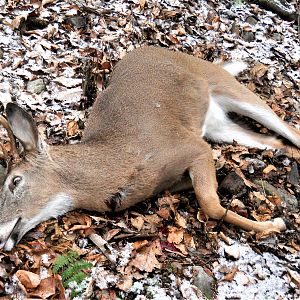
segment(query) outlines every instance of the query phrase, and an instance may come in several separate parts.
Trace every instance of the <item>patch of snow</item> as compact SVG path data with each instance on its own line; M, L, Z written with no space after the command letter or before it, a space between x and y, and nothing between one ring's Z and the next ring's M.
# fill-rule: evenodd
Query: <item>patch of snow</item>
M48 269L46 267L42 266L40 268L40 272L39 276L40 274L40 279L44 279L49 277Z
M178 298L172 298L168 295L166 293L166 289L162 287L162 278L157 275L151 278L148 278L135 282L131 288L130 291L136 294L146 293L147 297L146 299L161 300L174 300Z
M98 288L101 289L106 289L111 286L116 284L118 280L118 276L115 275L111 272L103 267L99 265L95 266L97 267L92 268L91 272L91 276L95 281L96 286L100 287Z
M118 261L118 265L119 267L126 266L131 258L131 254L133 249L132 243L127 243L125 247L119 251L118 255L119 255Z
M294 299L295 296L289 295L290 281L287 275L287 262L282 260L270 253L259 254L255 252L247 245L236 242L235 246L239 248L240 256L239 260L228 260L225 256L226 243L220 241L219 255L220 253L219 264L214 269L215 278L220 281L218 285L218 300L223 300L230 298L237 298L243 300L278 299L282 296L282 299ZM229 272L235 267L239 268L232 281L221 281L224 277L224 268ZM291 257L295 259L295 255Z

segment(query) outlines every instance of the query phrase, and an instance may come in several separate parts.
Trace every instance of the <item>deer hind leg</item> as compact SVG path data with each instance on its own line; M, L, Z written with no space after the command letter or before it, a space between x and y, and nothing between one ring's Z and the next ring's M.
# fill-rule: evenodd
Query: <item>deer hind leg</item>
M248 91L251 102L248 102L234 98L234 96L214 95L211 98L210 105L206 117L204 125L204 135L208 138L214 141L232 143L234 139L236 141L242 145L263 149L280 149L282 153L295 158L300 158L300 151L298 148L284 145L282 141L276 138L254 133L239 126L230 120L227 116L227 112L235 112L252 118L268 127L289 140L296 146L300 145L300 131L290 126L284 122L260 99L245 88L246 95Z
M297 148L290 147L286 147L281 143L275 143L275 149L282 149L286 154L293 155L296 157L300 157L300 152L298 148L300 148L300 131L290 126L285 122L278 117L267 104L262 101L261 99L244 87L243 86L242 96L233 94L229 96L217 95L213 95L213 102L217 103L224 111L229 112L234 112L251 118L262 124L288 140L297 147Z
M217 142L221 142L232 143L235 141L239 144L244 146L257 148L262 149L279 149L284 147L283 143L279 140L275 138L251 132L251 131L241 127L230 120L227 116L227 108L223 106L213 98L211 98L210 105L205 119L203 131L204 135L210 140Z
M268 230L279 232L280 231L285 230L286 226L281 218L274 219L273 221L259 222L250 220L239 215L229 210L228 211L223 207L221 205L216 191L217 187L214 164L213 161L210 148L204 141L200 148L205 151L203 153L188 169L190 175L197 199L201 208L206 215L214 219L224 219L224 221L231 223L240 227L245 230L258 232Z

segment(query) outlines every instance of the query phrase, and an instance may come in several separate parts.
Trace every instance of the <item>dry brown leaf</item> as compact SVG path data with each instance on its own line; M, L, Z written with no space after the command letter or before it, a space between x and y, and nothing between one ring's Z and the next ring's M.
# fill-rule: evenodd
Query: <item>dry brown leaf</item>
M265 75L268 70L268 67L262 64L257 64L257 65L253 67L250 71L251 74L255 76L255 77L259 79L260 78Z
M140 240L133 243L133 249L137 250L145 246L146 245L148 245L148 241L146 240Z
M159 207L165 206L165 205L170 207L171 210L175 213L176 213L175 204L179 203L180 201L177 197L176 195L169 195L162 198L159 198L158 201Z
M186 219L177 212L175 216L175 222L178 226L183 228L187 228L187 226Z
M272 229L265 230L261 232L256 233L256 240L261 240L275 234L276 233L280 233L280 230L272 228Z
M180 250L183 255L188 255L188 252L185 245L182 243L181 243L177 245L175 244L174 246L179 250Z
M168 230L169 231L168 235L167 240L169 243L180 244L182 242L184 234L184 230L181 228L173 227L169 227Z
M163 220L156 214L152 214L154 215L148 215L144 216L144 218L145 222L150 223L152 225L157 225Z
M273 164L272 166L271 164L267 166L263 171L264 174L267 174L271 172L272 171L277 171L277 169Z
M223 277L222 281L227 281L229 282L233 280L238 270L238 267L236 266L234 266L232 270L227 274Z
M34 292L30 293L30 296L39 297L42 299L46 299L51 296L55 294L55 279L53 276L41 280L40 284Z
M144 222L144 218L140 216L139 216L135 218L131 218L131 225L137 229L139 231L143 228Z
M156 255L162 255L161 248L159 240L155 240L149 247L143 247L140 252L137 253L134 259L130 262L130 266L134 266L135 267L141 271L152 272L155 268L160 269L161 269L161 263L157 260Z
M29 289L33 289L37 287L40 283L41 281L40 276L34 273L24 270L18 270L16 273L16 275L19 280L25 288Z
M262 222L270 220L272 216L269 214L258 214L257 212L253 211L252 210L251 215L256 221Z
M194 239L190 234L184 233L184 242L186 246L187 247L191 248L196 249L196 245L195 244Z
M266 201L267 199L264 195L259 192L253 191L252 193L255 197L256 198L260 200L261 201Z
M293 240L288 244L290 245L296 250L300 252L300 244L295 243L295 241Z
M171 215L170 214L170 208L161 208L161 209L157 211L157 215L158 215L164 219L166 220L170 219Z
M114 229L110 230L105 234L103 238L104 238L104 240L108 241L110 240L122 230L119 229Z
M244 173L243 175L242 171L238 168L235 169L236 174L240 176L243 180L246 186L251 187L257 188L256 187L256 185L249 180L245 178Z
M131 275L125 275L123 276L121 281L117 283L117 287L122 290L126 292L131 288L133 283L133 279Z
M140 0L139 4L140 4L141 9L144 9L146 2L146 0Z
M290 275L292 282L294 282L298 287L299 289L300 287L300 274L295 271L291 270L292 269L287 268L288 274Z
M72 137L77 135L79 131L79 126L77 122L73 120L72 120L67 123L67 133L69 137Z
M283 201L278 195L271 195L273 196L268 196L267 198L273 205L277 206L281 206Z

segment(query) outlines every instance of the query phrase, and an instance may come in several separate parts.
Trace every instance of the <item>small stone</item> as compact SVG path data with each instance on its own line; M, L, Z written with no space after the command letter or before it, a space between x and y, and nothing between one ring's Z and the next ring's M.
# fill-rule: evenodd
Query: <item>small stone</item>
M243 180L238 174L234 172L230 172L224 179L219 186L219 191L224 192L228 192L231 194L235 195L239 193L244 189L245 189L245 185Z
M209 276L201 266L194 266L193 269L193 273L195 274L193 283L208 299L212 299L213 298L212 285L213 281L214 281L212 277Z
M299 173L298 166L296 162L293 162L292 164L291 171L288 173L287 178L288 182L289 182L295 186L299 186Z
M289 210L293 211L297 210L298 206L298 202L297 198L293 195L292 195L285 190L283 189L277 188L267 182L268 181L262 180L254 180L254 183L259 186L260 186L262 191L268 195L266 196L276 196L282 200L286 205L286 206Z
M240 257L240 251L238 245L234 244L235 245L225 246L224 245L225 256L233 260L238 260Z
M242 38L247 42L251 42L255 40L255 34L252 32L246 31L242 33Z
M44 82L43 79L37 79L35 80L29 81L27 84L27 91L34 94L40 94L41 92L46 90L46 87Z
M250 24L251 25L256 25L258 21L255 17L251 16L249 16L246 18L246 22Z
M84 28L86 27L86 23L87 21L86 17L82 16L73 16L71 17L70 17L66 19L66 23L71 25L77 28L77 29Z

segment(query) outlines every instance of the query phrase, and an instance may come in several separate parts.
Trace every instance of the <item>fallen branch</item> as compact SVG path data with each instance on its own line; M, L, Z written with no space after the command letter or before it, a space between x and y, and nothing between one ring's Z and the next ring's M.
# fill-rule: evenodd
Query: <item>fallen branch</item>
M298 11L289 3L285 0L256 0L248 2L256 3L263 8L270 11L275 13L283 19L289 21L294 21L296 25L297 23L299 26L299 18L300 20L299 9L298 10Z
M105 240L99 235L93 232L89 234L88 233L88 238L96 245L103 254L113 266L115 269L116 265L116 260L115 256L110 253L111 252L107 245L108 244L106 240Z

